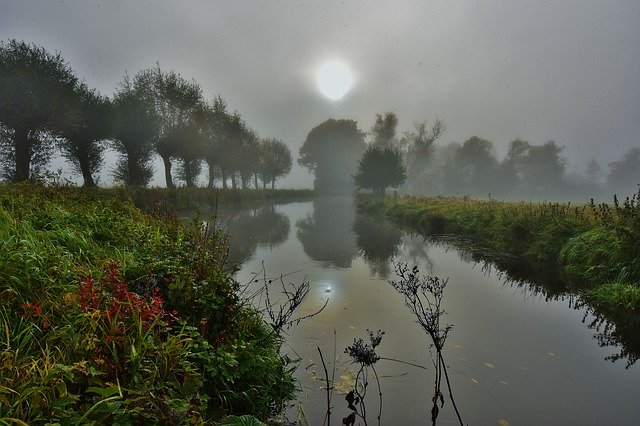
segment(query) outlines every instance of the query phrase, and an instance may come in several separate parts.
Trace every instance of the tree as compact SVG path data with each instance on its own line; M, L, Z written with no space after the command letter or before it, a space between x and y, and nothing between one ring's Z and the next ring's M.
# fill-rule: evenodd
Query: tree
M565 148L557 145L554 141L549 141L542 145L529 145L527 154L522 156L520 163L520 170L524 187L535 193L547 195L559 194L564 182L564 177L566 160L560 155Z
M364 153L359 163L357 172L353 178L355 186L359 189L371 189L374 194L383 195L387 187L391 187L396 188L406 181L406 173L401 152L396 148L382 148L375 146L370 146Z
M424 185L423 178L423 172L430 163L434 155L434 142L446 132L446 124L437 117L432 127L428 129L426 120L414 124L415 131L405 131L400 142L401 146L405 147L407 160L407 173L409 182L415 187Z
M609 173L607 179L607 186L614 192L626 192L632 194L636 192L638 188L637 185L640 184L640 148L635 147L631 149L619 160L608 164L609 168Z
M213 188L215 179L221 174L221 168L223 165L224 150L228 144L228 127L230 119L226 103L219 95L209 104L205 104L201 110L201 125L203 133L203 157L207 165L208 171L208 187ZM226 188L226 174L223 179L223 184Z
M261 142L261 172L264 189L269 181L271 184L272 190L275 185L275 181L279 178L285 176L291 171L292 165L292 157L291 152L288 146L278 139L273 138L271 139L266 139Z
M445 175L444 182L446 186L450 190L467 193L474 195L482 195L490 193L496 181L496 174L498 167L498 163L493 153L493 144L489 141L475 136L470 138L461 145L455 149L453 156L445 165Z
M102 156L105 146L102 142L112 136L113 130L113 110L110 100L106 97L101 95L94 89L89 89L85 84L80 84L75 91L75 102L78 113L75 122L65 128L61 133L63 138L60 144L63 156L69 161L74 169L82 175L85 187L96 187L94 176L99 170L104 161Z
M603 172L601 167L597 161L593 157L587 161L586 168L586 178L592 183L597 185L601 184L603 176Z
M194 81L188 81L174 71L164 72L158 65L154 68L141 71L134 77L133 88L139 98L148 103L158 117L155 139L155 149L162 159L164 164L166 185L169 189L174 187L171 171L172 166L171 159L179 155L181 150L190 148L185 146L177 135L179 130L194 124L202 102L201 87Z
M389 148L394 147L397 143L396 131L398 122L398 119L395 113L391 112L386 112L384 116L380 114L376 114L376 118L373 126L371 130L371 133L373 137L372 145L382 148Z
M51 155L55 139L63 128L69 126L73 121L75 112L69 105L78 82L77 78L60 53L51 54L41 47L12 39L7 43L0 44L0 125L3 129L3 138L2 151L9 170L4 170L12 181L24 181L33 177L46 163Z
M158 118L153 110L149 109L149 104L140 98L133 91L129 81L126 77L113 102L114 106L114 137L113 148L121 154L114 172L115 180L133 186L147 186L153 175L153 170L151 164L151 158L153 151L153 142L156 132Z
M356 121L345 119L338 120L329 119L315 127L309 132L305 141L299 151L298 163L315 174L314 189L323 192L347 192L351 190L352 184L351 176L355 173L359 160L366 147L364 141L364 133L358 129Z
M195 187L199 176L202 170L202 160L204 153L204 135L201 126L196 123L191 123L178 126L174 126L168 131L167 136L168 143L180 146L176 156L180 161L177 175L182 180L184 180L187 187Z

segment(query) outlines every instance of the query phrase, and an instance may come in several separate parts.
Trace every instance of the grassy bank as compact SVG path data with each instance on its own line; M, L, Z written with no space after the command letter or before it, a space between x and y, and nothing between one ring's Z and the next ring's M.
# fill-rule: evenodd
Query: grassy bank
M640 246L637 242L640 234L640 209L637 196L619 203L617 199L611 204L575 206L563 204L488 201L452 198L422 198L410 196L379 198L359 196L358 209L383 216L397 223L411 227L424 234L455 234L469 239L477 245L486 260L495 261L506 270L525 277L540 274L560 276L569 290L580 293L592 304L605 309L638 313L640 309Z
M288 360L279 355L280 339L259 315L236 297L237 284L223 265L226 249L222 234L186 227L171 219L149 216L110 190L88 192L82 189L0 185L0 304L0 424L45 423L76 424L177 424L211 422L230 414L250 414L265 420L294 395L294 385Z

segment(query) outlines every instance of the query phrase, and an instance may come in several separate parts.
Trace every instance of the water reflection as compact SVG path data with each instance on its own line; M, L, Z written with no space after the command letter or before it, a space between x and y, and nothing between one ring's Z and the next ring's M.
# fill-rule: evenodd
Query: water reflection
M351 226L355 217L352 198L342 198L324 197L313 200L313 214L297 222L297 238L303 246L303 250L308 257L319 262L324 266L339 268L349 268L358 252L351 230Z
M551 267L545 270L535 270L520 261L517 257L502 253L494 253L468 240L448 235L425 236L424 243L455 250L461 260L481 265L483 272L488 275L494 274L506 285L518 290L523 299L538 298L548 301L565 301L572 309L585 311L582 321L588 328L594 331L593 337L600 347L614 348L617 352L607 356L606 359L613 362L623 360L628 368L636 363L640 357L640 316L626 313L606 312L601 311L591 306L580 297L572 293L567 287L558 270Z
M395 226L386 223L382 223L371 216L367 215L357 215L353 223L352 230L355 235L355 242L363 258L370 268L371 273L379 276L385 279L389 277L391 270L391 259L397 256L401 242L402 232Z
M230 264L235 264L240 265L253 257L258 246L273 248L283 243L289 238L290 228L289 218L285 215L277 211L275 206L266 206L259 208L240 212L231 218L226 225L229 237L229 253L227 261Z

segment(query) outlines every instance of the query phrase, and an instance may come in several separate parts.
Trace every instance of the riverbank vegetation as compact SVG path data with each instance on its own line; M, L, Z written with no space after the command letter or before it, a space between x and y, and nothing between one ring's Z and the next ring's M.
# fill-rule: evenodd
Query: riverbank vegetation
M279 354L281 339L254 308L237 297L238 286L225 266L226 248L224 234L197 226L187 227L168 216L152 216L107 191L25 185L2 185L0 195L0 338L0 423L112 424L117 423L194 424L219 420L230 414L249 414L264 420L278 411L296 392L289 359Z
M544 277L560 276L563 285L572 291L579 293L596 306L608 310L639 313L640 309L640 248L637 243L637 237L640 233L640 193L621 202L616 197L612 205L592 203L578 207L570 204L507 202L492 200L474 200L466 198L424 198L413 196L375 197L359 196L358 207L361 211L382 215L397 223L410 226L424 234L455 234L469 239L480 249L475 251L481 259L488 260L516 276L523 277L540 276Z

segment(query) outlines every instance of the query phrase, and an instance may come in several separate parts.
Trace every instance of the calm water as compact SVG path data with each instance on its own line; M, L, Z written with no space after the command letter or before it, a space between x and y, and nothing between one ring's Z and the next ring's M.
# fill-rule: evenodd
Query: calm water
M444 304L448 314L445 321L454 325L444 350L455 398L464 421L469 424L595 425L612 424L640 424L640 368L636 364L629 366L625 348L612 341L611 329L588 327L594 318L566 297L549 297L534 291L527 285L511 284L446 244L436 244L354 212L352 200L335 198L266 208L240 213L228 223L232 244L231 257L243 265L237 275L239 282L249 283L264 265L269 276L287 274L285 281L297 283L307 278L312 288L299 315L311 313L329 299L326 310L288 331L285 352L302 359L297 374L303 388L299 404L312 425L322 424L326 409L325 394L315 374L324 377L317 349L321 347L331 376L335 352L336 389L345 391L356 368L343 350L358 337L367 338L367 329L386 331L378 355L427 366L425 370L386 360L377 362L383 393L382 424L429 424L430 399L433 394L433 369L430 359L428 340L387 280L394 278L392 259L418 265L423 273L449 278ZM339 425L342 418L350 413L342 393L335 392L332 401L332 423ZM378 405L375 385L371 384L367 398L368 424L376 424ZM458 423L448 399L439 418L439 424ZM620 354L624 356L614 363L606 358Z

